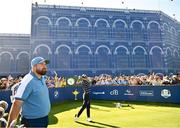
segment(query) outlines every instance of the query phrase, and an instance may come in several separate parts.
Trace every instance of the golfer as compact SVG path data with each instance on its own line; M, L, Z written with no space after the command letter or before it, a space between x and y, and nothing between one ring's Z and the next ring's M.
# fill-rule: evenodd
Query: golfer
M87 113L87 121L91 122L92 121L90 117L90 93L89 95L90 91L90 82L89 82L87 77L84 73L81 78L82 78L82 80L81 84L84 92L83 95L83 104L79 112L77 112L79 113L75 115L75 121L78 121L78 117L79 118L81 114L84 110L86 107Z

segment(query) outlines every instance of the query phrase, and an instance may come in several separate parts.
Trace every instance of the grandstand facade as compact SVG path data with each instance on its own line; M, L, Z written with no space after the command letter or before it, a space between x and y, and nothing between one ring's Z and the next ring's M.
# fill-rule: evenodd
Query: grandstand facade
M30 50L30 35L28 34L0 34L0 76L3 76L11 74L17 75L27 73L29 69Z
M161 11L150 11L140 10L120 9L100 8L78 7L61 6L51 5L43 5L33 4L32 7L31 30L31 36L27 39L28 45L22 49L20 56L18 56L10 51L5 52L4 50L0 49L1 60L5 55L11 58L11 53L14 59L13 62L18 63L17 59L21 58L21 54L26 58L26 59L30 59L36 56L42 56L49 59L51 61L49 68L51 72L55 71L64 75L76 75L84 73L91 75L106 73L114 75L119 74L134 74L154 72L159 73L172 73L180 71L180 23L170 17ZM14 69L14 64L12 65L14 72L18 72L18 64L16 64ZM27 68L21 68L22 72L25 72L25 69L29 68L29 64L27 63ZM21 63L25 63L23 60Z

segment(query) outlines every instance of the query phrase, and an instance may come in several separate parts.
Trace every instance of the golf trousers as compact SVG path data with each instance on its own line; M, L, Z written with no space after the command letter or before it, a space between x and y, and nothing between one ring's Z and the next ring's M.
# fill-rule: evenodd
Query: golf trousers
M81 114L84 110L86 107L87 113L87 117L90 118L90 98L89 93L84 93L83 96L83 104L79 112L78 113L77 117L80 117Z
M27 119L23 117L22 116L21 124L25 124L23 125L28 128L29 127L35 127L35 128L39 127L43 128L47 128L48 124L48 116L45 116L45 117L34 119Z

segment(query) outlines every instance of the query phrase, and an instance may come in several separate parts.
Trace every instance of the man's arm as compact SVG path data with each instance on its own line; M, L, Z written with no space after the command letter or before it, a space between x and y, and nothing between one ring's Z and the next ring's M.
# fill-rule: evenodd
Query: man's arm
M10 125L13 120L17 120L18 117L20 112L23 101L22 100L18 100L16 99L13 104L12 103L11 109L9 113L8 121L7 128L9 128Z

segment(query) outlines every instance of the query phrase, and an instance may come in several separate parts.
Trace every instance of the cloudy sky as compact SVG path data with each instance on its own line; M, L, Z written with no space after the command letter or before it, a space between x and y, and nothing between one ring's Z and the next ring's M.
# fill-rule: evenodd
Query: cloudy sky
M31 3L33 3L37 2L41 4L51 4L75 6L99 7L112 8L122 8L137 9L156 10L160 10L172 17L176 19L180 22L180 0L0 0L0 33L19 33L30 34L30 30L31 22L30 24L31 18ZM82 4L83 1L83 6Z

